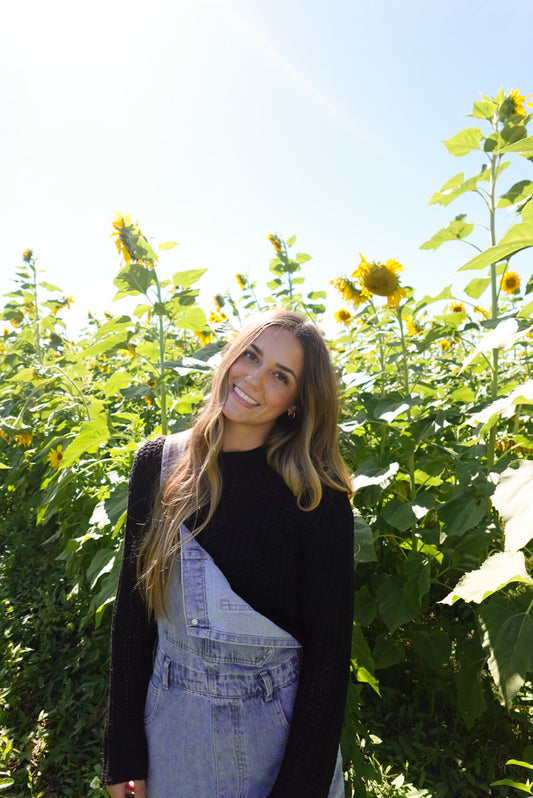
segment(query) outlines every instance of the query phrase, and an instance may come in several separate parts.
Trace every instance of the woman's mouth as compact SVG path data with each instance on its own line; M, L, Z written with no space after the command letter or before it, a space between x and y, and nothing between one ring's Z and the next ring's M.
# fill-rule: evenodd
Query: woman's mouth
M259 402L257 402L245 392L235 384L233 384L233 390L238 397L247 405L251 407L259 406Z

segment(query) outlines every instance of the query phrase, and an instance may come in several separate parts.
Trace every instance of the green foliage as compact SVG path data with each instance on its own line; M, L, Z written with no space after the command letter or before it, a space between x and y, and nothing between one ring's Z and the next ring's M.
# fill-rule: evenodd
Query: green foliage
M486 252L476 242L477 226L460 213L422 247L431 250L452 239L474 245L481 253L463 268L489 269L465 287L472 304L457 300L449 288L420 300L399 282L400 264L362 262L352 275L333 281L348 306L334 315L343 328L329 340L341 390L340 444L354 479L355 616L346 720L342 738L348 793L358 796L475 796L488 794L509 756L525 750L531 727L533 655L532 501L529 497L533 399L530 285L521 293L507 260L528 243L532 221L531 183L521 179L496 196L509 156L530 156L529 121L516 92L475 102L472 115L479 123L445 142L452 156L485 159L470 178L457 173L430 200L445 206L468 193L483 199L490 235ZM127 495L127 477L134 453L145 437L186 428L201 406L222 347L251 312L286 304L323 325L325 291L305 289L306 253L291 254L295 240L269 235L275 251L264 296L248 275L236 275L240 294L217 295L210 317L198 303L201 270L180 271L163 278L163 261L176 244L152 245L130 218L119 215L112 225L122 263L115 279L116 301L135 296L139 301L132 313L91 317L75 342L68 340L63 316L72 300L39 278L33 253L26 252L2 315L6 325L0 346L0 480L8 502L0 523L7 550L1 559L2 684L0 788L14 795L98 795L99 748L104 704L110 607L116 588ZM512 226L499 242L494 235L498 210L514 213ZM475 304L490 289L490 312Z

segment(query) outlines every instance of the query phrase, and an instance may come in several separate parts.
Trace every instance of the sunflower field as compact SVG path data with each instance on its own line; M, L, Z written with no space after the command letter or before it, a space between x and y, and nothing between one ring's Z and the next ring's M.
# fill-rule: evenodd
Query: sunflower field
M527 135L533 107L517 90L474 102L471 125L444 143L451 155L476 164L473 175L455 174L429 201L460 208L449 224L421 246L429 251L453 241L466 243L463 299L446 287L436 296L415 297L398 260L373 261L367 252L351 275L337 276L330 285L306 287L305 253L295 251L295 239L270 234L273 251L268 285L259 287L247 274L236 275L235 289L214 297L212 309L201 307L198 285L204 270L171 273L172 242L155 248L131 217L118 214L112 225L120 264L114 282L117 313L89 319L75 341L68 339L65 320L72 298L40 276L33 251L27 250L15 272L15 287L5 298L0 349L0 475L3 499L0 508L0 627L1 631L0 792L11 798L105 796L100 780L100 749L106 697L110 618L119 567L130 465L143 439L189 427L203 402L222 348L252 312L284 304L312 318L322 328L336 326L327 339L338 374L341 395L340 442L354 482L356 596L350 683L342 741L347 796L503 797L533 791L533 466L533 277L526 282L512 267L512 257L533 247L533 180L506 181L506 168L528 169L533 158L533 136ZM337 292L336 310L326 310L326 288ZM478 210L475 223L460 209L461 201ZM124 297L133 311L121 312Z

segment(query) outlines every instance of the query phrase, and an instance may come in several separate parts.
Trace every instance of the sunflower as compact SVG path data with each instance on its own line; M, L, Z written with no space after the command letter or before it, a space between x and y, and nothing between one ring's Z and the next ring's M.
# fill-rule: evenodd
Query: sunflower
M367 298L356 286L353 281L343 277L332 279L330 282L340 294L345 301L351 303L356 307L365 302Z
M510 93L508 99L512 104L512 109L511 113L517 115L525 116L526 112L524 106L525 96L520 95L519 89L513 89Z
M483 316L483 318L487 319L491 316L490 315L489 311L478 305L474 306L473 311Z
M423 332L423 326L417 321L413 318L409 319L405 319L405 323L408 334L412 336L417 336Z
M214 336L211 332L205 331L195 331L194 333L195 337L199 339L199 340L203 345L207 345L209 343L214 340Z
M150 379L149 381L148 379L147 385L151 388L152 388L156 387L156 383L157 384L155 379Z
M345 309L340 309L334 313L335 322L344 324L345 326L349 326L350 322L351 322L352 318L351 314Z
M364 256L360 253L361 261L357 269L354 271L352 276L357 277L360 281L362 289L362 293L369 299L371 294L387 297L387 307L399 307L399 303L402 297L406 296L406 291L400 287L399 282L398 273L403 271L403 266L396 260L387 260L384 264L378 261L368 262Z
M28 448L31 445L33 436L31 432L26 432L24 433L19 433L15 435L15 439L16 443L20 445L24 448Z
M275 251L279 254L281 254L283 250L283 243L279 236L275 234L270 233L267 237L274 247Z
M30 249L26 249L23 253L23 259L26 263L30 263L33 257L33 251Z
M516 272L510 271L505 273L501 280L500 287L503 292L509 295L518 292L521 284L520 277Z
M115 243L118 252L123 258L128 266L132 260L142 264L148 268L153 269L157 257L148 246L147 241L137 224L131 222L131 215L125 215L122 213L117 213L112 225L114 231L110 237L116 237ZM147 254L149 250L154 257L147 257L143 258L141 254Z
M466 310L463 302L459 301L454 301L449 305L449 310L453 313L466 313Z
M58 468L62 462L64 454L62 445L60 443L56 449L51 449L47 457L49 465L54 468Z
M246 275L244 275L237 273L235 276L239 286L243 292L246 288L247 279Z
M441 339L439 343L442 352L445 352L451 349L451 343L449 340L445 339Z

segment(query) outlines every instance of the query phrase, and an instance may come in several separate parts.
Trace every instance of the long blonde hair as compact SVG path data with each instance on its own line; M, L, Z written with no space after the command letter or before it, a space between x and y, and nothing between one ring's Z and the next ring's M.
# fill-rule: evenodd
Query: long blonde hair
M137 567L139 583L150 611L159 617L164 614L166 595L174 563L180 547L180 528L186 519L193 517L202 509L204 519L194 530L195 536L209 523L221 498L222 484L218 456L222 448L224 429L223 409L228 393L228 372L233 364L262 332L271 327L280 327L292 333L300 343L304 352L304 368L297 397L295 419L285 413L276 420L265 443L267 462L283 479L295 496L301 509L307 511L316 508L321 501L323 484L340 491L351 492L350 474L340 455L337 438L338 403L336 378L325 343L317 326L298 313L280 309L260 314L228 345L213 379L211 393L206 405L190 432L186 448L156 498L153 516L139 550Z

